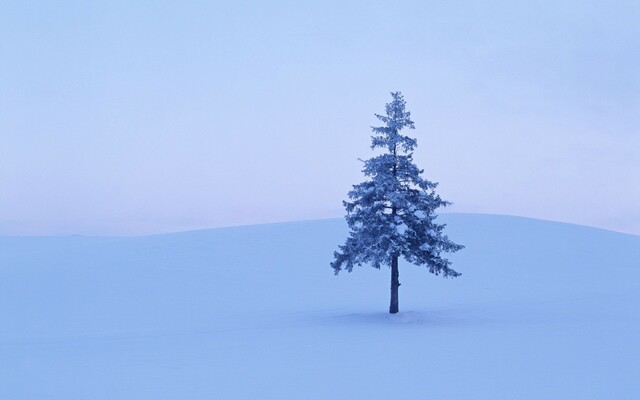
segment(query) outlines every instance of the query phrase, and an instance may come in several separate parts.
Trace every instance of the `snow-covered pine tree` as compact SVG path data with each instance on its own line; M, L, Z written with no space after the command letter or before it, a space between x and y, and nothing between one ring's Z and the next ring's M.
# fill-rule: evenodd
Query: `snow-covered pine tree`
M417 145L417 140L399 133L405 128L414 129L414 124L405 108L406 102L400 92L391 92L393 102L386 104L386 115L375 115L385 126L373 127L372 149L382 148L384 153L364 161L363 173L369 179L354 186L348 194L350 201L343 202L347 212L346 218L350 232L345 244L340 246L331 265L336 275L344 268L350 273L355 265L369 264L378 269L383 265L391 266L391 290L390 313L398 313L398 291L399 283L398 260L400 256L410 263L428 266L429 272L446 277L458 277L459 273L450 268L451 262L440 255L444 252L456 252L464 247L449 240L443 232L445 224L436 224L436 209L450 204L434 192L437 184L419 176L424 172L413 163L413 152Z

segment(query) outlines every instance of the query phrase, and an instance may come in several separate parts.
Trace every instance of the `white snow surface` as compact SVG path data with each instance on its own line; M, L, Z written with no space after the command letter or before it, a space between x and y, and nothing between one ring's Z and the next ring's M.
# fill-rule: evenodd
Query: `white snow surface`
M447 280L427 273L426 268L400 263L400 314L388 315L390 269L358 268L335 277L329 265L334 250L346 239L347 225L342 219L227 228L134 238L52 237L0 237L0 399L95 399L538 399L640 399L640 237L575 225L513 217L473 214L443 214L440 219L448 223L447 235L467 248L449 257L461 277Z

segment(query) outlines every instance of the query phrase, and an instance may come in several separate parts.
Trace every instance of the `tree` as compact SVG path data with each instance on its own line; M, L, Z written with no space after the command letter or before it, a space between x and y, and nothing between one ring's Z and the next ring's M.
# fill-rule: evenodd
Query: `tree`
M385 126L373 127L372 149L384 149L381 154L364 161L363 173L369 179L354 186L348 194L350 201L343 201L347 213L346 218L350 232L345 244L334 253L334 260L331 265L336 275L345 268L350 273L354 266L368 264L378 269L383 265L391 266L391 298L389 312L393 314L398 312L398 295L399 281L398 260L400 256L410 263L427 266L432 274L448 277L458 277L459 273L450 268L451 262L440 254L444 252L456 252L464 247L451 241L443 232L446 225L436 223L436 209L452 204L441 199L434 191L438 184L420 177L423 171L413 163L413 152L417 145L417 140L400 134L404 128L414 129L414 124L405 108L406 102L400 92L391 92L393 102L386 104L386 115L374 114Z

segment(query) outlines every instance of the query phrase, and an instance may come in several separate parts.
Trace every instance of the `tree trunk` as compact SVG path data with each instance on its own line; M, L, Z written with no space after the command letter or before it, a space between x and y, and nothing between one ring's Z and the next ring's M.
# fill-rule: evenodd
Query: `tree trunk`
M400 285L399 280L398 257L393 255L391 265L391 298L389 312L392 314L398 313L399 309L398 304L398 289Z
M391 296L389 312L392 314L398 313L399 309L398 304L398 289L400 285L399 281L398 260L398 256L395 254L393 254L391 264ZM397 148L394 142L393 153L395 161L392 169L392 173L395 179L397 175L397 161L396 152ZM392 209L391 213L394 224L397 213L397 210L394 204L392 202ZM394 130L396 134L397 134L397 130Z

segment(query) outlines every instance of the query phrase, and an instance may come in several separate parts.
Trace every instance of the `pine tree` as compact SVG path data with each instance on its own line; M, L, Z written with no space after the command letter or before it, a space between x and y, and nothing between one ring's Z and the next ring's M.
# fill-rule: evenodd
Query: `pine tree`
M428 266L429 272L446 277L458 277L459 273L450 268L451 262L440 254L444 252L456 252L464 247L451 241L443 232L446 225L436 223L436 209L452 204L443 200L435 192L437 184L421 177L423 171L413 163L413 152L417 145L417 140L400 134L404 128L414 129L414 124L405 108L406 102L400 92L391 92L393 102L386 104L386 115L374 114L385 126L373 127L372 149L383 149L383 153L364 161L363 173L369 179L354 186L348 194L350 201L343 202L347 212L346 218L350 231L345 244L340 246L331 265L336 275L344 268L350 273L354 266L368 264L378 269L383 265L391 266L391 299L389 313L398 313L398 293L399 281L398 260L400 256L410 263Z

